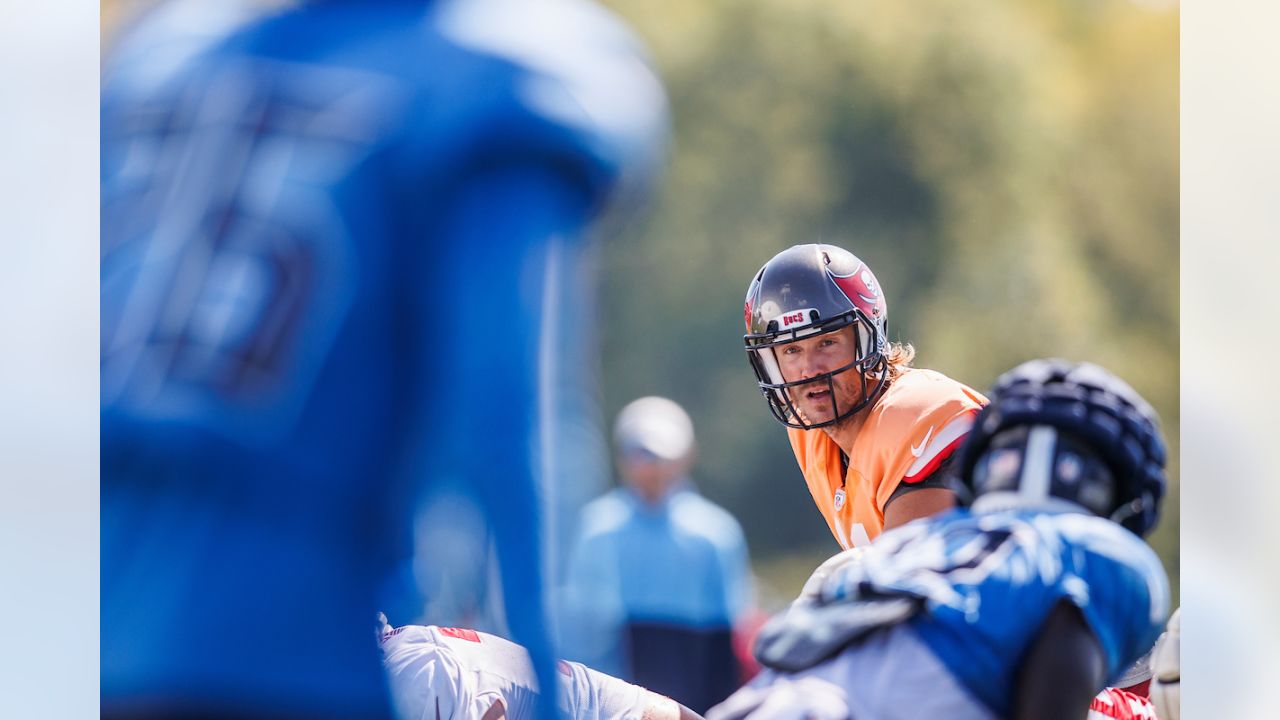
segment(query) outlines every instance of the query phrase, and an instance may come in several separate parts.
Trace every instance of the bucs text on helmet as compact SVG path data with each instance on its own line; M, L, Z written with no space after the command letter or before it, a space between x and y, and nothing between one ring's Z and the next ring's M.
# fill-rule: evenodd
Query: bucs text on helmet
M791 428L812 429L838 423L872 403L884 389L888 373L887 346L887 305L878 282L868 266L852 253L829 244L803 244L782 251L769 260L752 279L745 298L745 348L760 387L775 418ZM853 335L853 351L848 362L831 370L805 377L785 378L776 353L788 344L805 338L839 332L849 328ZM802 385L819 394L824 387L831 411L819 417L807 417L794 395ZM861 390L854 399L842 403L836 392L836 378L843 373L853 373Z
M1125 382L1097 365L1050 359L1028 361L1001 375L990 394L990 404L980 412L962 452L958 474L961 498L970 500L989 493L1010 492L1032 501L1055 499L1071 501L1098 515L1111 519L1143 537L1156 524L1166 481L1164 471L1166 449L1154 410Z

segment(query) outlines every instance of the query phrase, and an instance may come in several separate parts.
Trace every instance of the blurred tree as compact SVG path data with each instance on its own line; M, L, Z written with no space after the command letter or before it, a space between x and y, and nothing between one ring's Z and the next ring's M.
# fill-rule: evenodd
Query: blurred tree
M838 549L808 496L783 432L764 407L741 349L743 295L750 277L772 254L793 244L823 240L847 247L873 266L889 297L892 336L916 344L920 366L936 368L981 389L1018 361L1045 354L1099 362L1127 379L1158 408L1171 446L1171 489L1162 523L1151 539L1169 571L1178 602L1178 236L1179 230L1178 7L1121 0L999 0L989 3L791 0L605 0L644 34L667 81L673 107L676 139L671 168L654 216L603 251L603 389L607 417L641 394L666 394L688 407L699 433L701 458L695 470L704 492L740 517L765 580L777 578L779 598L794 592L813 563ZM155 0L102 0L104 40L122 16Z
M1045 355L1094 360L1128 378L1159 410L1171 443L1173 487L1162 526L1152 540L1177 584L1178 283L1178 13L1117 0L1011 0L975 5L926 0L908 5L887 0L768 0L683 3L666 0L615 0L609 3L645 33L672 93L676 140L670 173L655 215L626 241L605 247L603 374L606 412L644 393L668 394L689 408L700 434L701 458L695 472L707 494L741 518L761 568L792 583L796 566L837 550L804 487L783 432L765 409L741 349L743 295L751 275L774 253L792 244L822 240L847 247L873 266L889 297L891 335L917 345L919 362L981 388L1021 359Z

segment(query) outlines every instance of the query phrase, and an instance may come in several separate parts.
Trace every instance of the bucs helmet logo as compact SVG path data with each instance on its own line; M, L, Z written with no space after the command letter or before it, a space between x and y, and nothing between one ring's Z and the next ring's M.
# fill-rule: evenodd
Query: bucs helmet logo
M830 270L833 279L836 284L855 306L862 310L870 318L880 318L885 316L887 310L886 303L874 276L865 265L860 265L855 271L846 275L837 275L834 269Z
M747 333L743 341L759 386L776 418L789 427L812 429L838 422L874 402L887 385L887 304L879 284L871 270L852 253L830 244L796 245L781 252L763 266L749 284L744 309ZM782 346L811 336L844 331L856 344L849 364L818 376L788 379L783 373L777 354ZM792 387L827 380L846 372L864 388L857 400L838 405L833 400L829 419L817 421L804 418L795 403Z

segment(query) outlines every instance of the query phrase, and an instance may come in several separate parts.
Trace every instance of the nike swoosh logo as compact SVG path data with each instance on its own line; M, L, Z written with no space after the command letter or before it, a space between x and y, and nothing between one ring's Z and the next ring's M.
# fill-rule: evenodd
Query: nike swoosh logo
M913 456L919 458L922 454L930 439L934 430L934 426L931 426L923 439L918 446L913 444L910 449Z

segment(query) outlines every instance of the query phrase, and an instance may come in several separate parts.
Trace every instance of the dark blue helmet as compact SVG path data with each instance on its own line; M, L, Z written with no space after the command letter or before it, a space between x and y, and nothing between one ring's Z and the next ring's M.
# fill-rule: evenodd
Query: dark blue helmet
M1023 363L999 377L989 395L990 403L979 415L962 452L958 476L964 494L971 499L990 492L1009 491L1034 498L1052 497L1070 500L1144 537L1156 524L1166 482L1164 471L1166 450L1154 409L1129 385L1098 365L1045 358Z
M744 306L745 348L760 388L776 418L790 428L811 429L828 426L848 418L874 402L888 384L887 304L876 277L865 263L847 250L828 244L799 244L777 254L756 273L749 285ZM807 337L837 332L852 327L855 350L846 365L809 377L785 379L776 354L788 344ZM793 394L816 384L825 384L830 402L828 417L806 417ZM840 403L835 388L836 377L851 372L861 386L856 400Z

